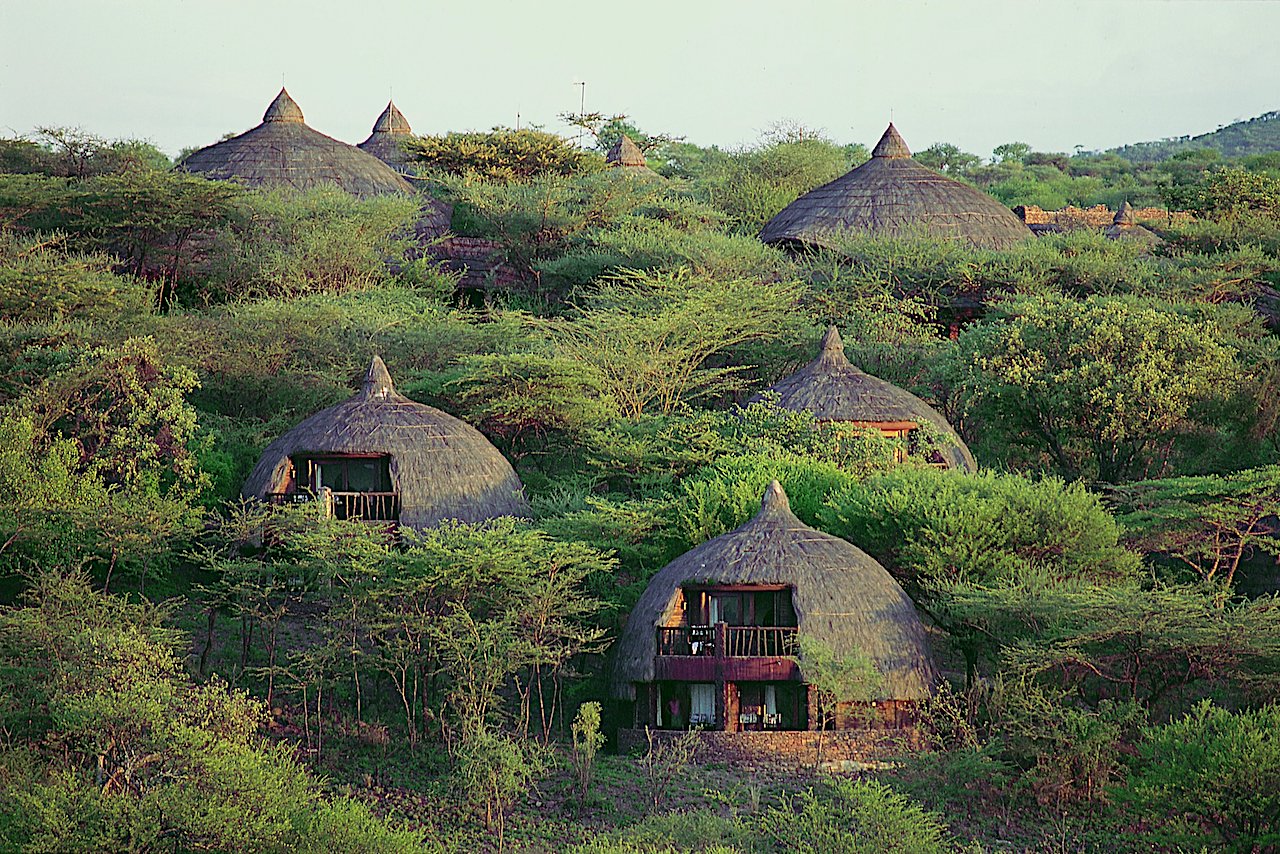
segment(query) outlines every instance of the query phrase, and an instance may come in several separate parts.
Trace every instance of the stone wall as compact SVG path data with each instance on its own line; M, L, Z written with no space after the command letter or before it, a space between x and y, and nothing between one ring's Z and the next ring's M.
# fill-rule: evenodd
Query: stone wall
M1112 225L1116 212L1100 204L1087 208L1071 206L1055 211L1046 211L1035 205L1016 206L1013 211L1029 226L1038 227L1042 230L1066 230L1084 228L1100 229ZM1136 220L1162 224L1171 221L1181 223L1192 219L1188 213L1179 211L1171 212L1162 208L1151 207L1142 209L1133 209Z
M502 289L517 287L521 284L521 278L517 271L507 263L498 242L482 238L449 236L431 248L432 255L439 259L446 270L463 274L458 286L465 289L484 288L492 286Z
M798 766L812 765L816 758L819 735L817 731L767 731L727 732L706 730L696 732L698 743L694 760L701 763L724 762L735 764L768 762ZM896 730L872 729L826 731L822 738L823 766L845 768L851 765L873 765L903 753L921 749L921 740L917 729L911 727ZM649 744L644 729L619 729L617 741L618 751L622 755L643 753ZM683 736L681 731L652 730L655 742L667 742Z

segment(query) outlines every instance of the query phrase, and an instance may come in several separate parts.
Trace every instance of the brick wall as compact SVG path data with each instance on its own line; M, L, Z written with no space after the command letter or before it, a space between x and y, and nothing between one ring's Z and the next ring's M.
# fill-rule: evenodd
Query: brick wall
M522 282L519 273L507 263L499 245L494 241L482 238L450 236L431 248L432 254L441 261L445 269L463 274L458 287L465 288L482 288L493 286L504 289L519 286Z
M697 731L698 743L694 760L701 763L719 762L750 763L768 762L800 766L813 764L816 756L819 733L814 731L761 731L745 732ZM849 763L869 764L884 761L903 752L921 749L921 739L915 727L895 730L872 729L828 731L823 736L823 765L841 767ZM648 744L644 729L619 729L618 734L618 752L622 755L644 753ZM670 741L682 736L683 732L663 730L653 732L656 743Z

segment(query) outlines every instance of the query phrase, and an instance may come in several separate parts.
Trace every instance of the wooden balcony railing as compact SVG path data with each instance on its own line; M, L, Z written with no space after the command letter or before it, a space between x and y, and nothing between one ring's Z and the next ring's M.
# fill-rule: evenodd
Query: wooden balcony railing
M337 492L323 489L319 498L308 492L271 493L266 496L269 503L276 504L301 503L322 498L328 501L328 512L337 519L357 519L369 521L388 522L398 521L400 512L400 499L397 492Z
M724 624L713 626L658 627L657 632L657 655L662 656L773 657L788 657L796 654L795 640L797 631L795 627L728 626Z

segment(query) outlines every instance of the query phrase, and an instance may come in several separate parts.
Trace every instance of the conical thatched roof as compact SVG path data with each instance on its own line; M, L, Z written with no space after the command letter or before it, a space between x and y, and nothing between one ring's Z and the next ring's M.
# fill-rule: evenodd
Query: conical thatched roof
M398 171L404 171L408 158L401 145L401 141L412 135L412 129L406 118L393 102L389 102L387 106L377 119L368 138L357 146L361 150L376 157Z
M642 151L628 135L623 133L607 153L605 159L607 164L612 167L646 167L647 163Z
M813 190L791 203L766 224L758 236L763 242L808 245L837 249L841 237L861 235L903 237L926 235L962 241L977 248L1008 249L1031 235L1031 231L1009 209L987 194L917 164L895 127L891 123L872 153L871 159L843 176Z
M787 409L811 411L818 420L873 424L911 422L932 424L955 444L941 449L949 467L965 471L976 471L977 466L967 447L942 415L914 394L860 370L848 361L838 329L831 325L823 337L819 355L805 367L772 385L769 390L779 395L779 406Z
M838 654L860 653L869 657L885 678L885 699L918 700L928 697L936 680L927 650L923 626L911 600L882 566L862 550L844 540L806 526L794 516L780 484L774 480L765 491L760 512L744 526L698 546L655 574L632 612L618 644L612 686L614 697L633 698L635 683L650 682L655 679L656 632L673 614L681 586L690 583L755 584L790 585L799 631L823 641Z
M1155 246L1161 242L1160 237L1142 225L1138 224L1136 216L1132 207L1127 200L1122 203L1113 220L1113 224L1104 229L1104 235L1110 239L1131 241L1148 246Z
M342 453L389 454L392 483L401 498L401 525L419 529L433 526L446 519L479 522L503 516L528 516L528 508L521 485L510 464L480 432L459 419L397 393L384 363L375 355L361 391L348 400L311 416L268 446L241 490L243 497L262 498L275 491L286 476L290 456L297 454Z
M240 135L196 151L181 162L179 169L217 179L234 180L252 187L269 189L284 187L305 190L324 185L335 185L358 197L412 192L410 185L384 162L354 147L327 136L305 125L302 110L283 88L268 108L260 125Z

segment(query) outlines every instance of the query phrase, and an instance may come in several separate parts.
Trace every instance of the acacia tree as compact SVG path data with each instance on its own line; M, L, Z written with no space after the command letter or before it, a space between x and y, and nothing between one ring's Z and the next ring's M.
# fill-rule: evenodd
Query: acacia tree
M1166 554L1187 566L1204 580L1231 587L1243 560L1255 551L1274 556L1280 555L1280 522L1275 514L1280 501L1280 467L1270 466L1224 475L1209 475L1132 483L1113 489L1111 496L1122 513L1120 519L1134 545L1146 551Z

